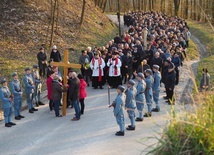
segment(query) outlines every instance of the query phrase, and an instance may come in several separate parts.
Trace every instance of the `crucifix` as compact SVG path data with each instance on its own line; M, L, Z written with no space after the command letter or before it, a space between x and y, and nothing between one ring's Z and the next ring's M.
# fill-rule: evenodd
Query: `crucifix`
M68 72L68 68L71 68L69 67L79 69L81 68L81 65L79 64L70 64L68 58L68 50L65 50L64 53L64 62L51 62L51 64L49 65L54 66L63 67L64 72L63 75L63 80L64 84L67 84L68 80L67 78ZM63 102L62 115L65 116L66 114L67 97L67 93L65 93L67 92L63 93Z

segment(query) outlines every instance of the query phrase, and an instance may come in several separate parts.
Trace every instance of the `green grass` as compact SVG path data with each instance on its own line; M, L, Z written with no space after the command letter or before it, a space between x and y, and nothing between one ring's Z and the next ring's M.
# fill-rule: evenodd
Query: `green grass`
M202 74L202 68L207 68L211 77L210 82L211 82L211 85L214 85L214 78L211 78L214 77L213 65L214 57L214 33L210 27L210 26L206 24L193 21L188 21L188 24L190 28L192 34L198 38L201 42L203 44L204 44L209 55L209 57L203 58L202 59L199 64L198 69L198 74L196 78L197 83L198 85Z
M196 44L191 40L189 42L189 46L187 52L187 61L190 60L195 60L199 58L199 52Z
M199 95L201 105L195 110L190 112L185 112L184 114L174 115L173 111L169 126L165 130L161 138L157 140L160 141L159 142L155 149L147 154L160 155L210 155L214 154L214 128L213 124L214 120L214 113L213 115L214 107L214 96L207 96L204 101L200 99L205 96Z

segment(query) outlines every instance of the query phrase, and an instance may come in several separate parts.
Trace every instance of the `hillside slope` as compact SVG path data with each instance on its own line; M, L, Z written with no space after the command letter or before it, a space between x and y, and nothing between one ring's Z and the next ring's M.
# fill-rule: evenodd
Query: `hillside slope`
M50 0L15 0L17 1L10 0L0 2L0 8L1 12L0 17L0 63L1 71L0 76L11 73L13 71L23 71L23 67L30 66L37 62L35 58L39 48L43 44L48 47L50 40L51 27L49 26L51 14L51 4ZM116 26L110 22L110 21L99 9L95 7L92 0L87 1L84 20L82 27L79 29L79 25L82 6L82 0L70 0L66 2L63 0L59 0L59 15L57 31L55 31L54 38L54 44L56 44L62 53L64 49L74 48L76 52L70 51L70 60L75 62L80 53L80 50L85 48L86 46L103 45L115 34ZM46 53L50 53L50 49L46 49Z

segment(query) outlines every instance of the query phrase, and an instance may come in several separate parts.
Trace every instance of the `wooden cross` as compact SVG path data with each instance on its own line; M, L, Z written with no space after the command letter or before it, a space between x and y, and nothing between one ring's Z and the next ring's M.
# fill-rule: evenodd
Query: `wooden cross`
M68 58L68 52L69 54L68 50L65 50L64 53L64 62L51 62L50 65L53 66L63 67L64 71L63 78L64 84L67 84L68 80L67 78L68 72L68 68L75 68L80 69L81 67L81 65L79 64L70 64ZM64 116L66 115L67 99L67 93L65 93L67 92L63 93L63 104L62 115Z

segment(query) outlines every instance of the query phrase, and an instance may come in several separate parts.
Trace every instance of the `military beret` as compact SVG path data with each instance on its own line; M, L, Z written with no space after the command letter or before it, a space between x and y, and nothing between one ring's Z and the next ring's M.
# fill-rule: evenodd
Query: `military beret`
M34 63L33 68L38 68L38 66L39 65L35 64Z
M158 70L160 67L157 65L153 65L153 68Z
M135 85L135 81L131 79L128 81L128 84Z
M152 74L152 70L150 69L146 69L145 72L150 74L151 75Z
M116 88L118 89L122 92L124 92L125 88L124 86L120 85Z
M136 75L142 79L144 78L144 74L140 72Z
M17 74L17 72L14 72L10 75L13 77L15 77Z
M32 70L28 67L24 69L26 70L24 71Z
M7 82L6 78L2 78L1 80L1 84L5 83L6 82Z

